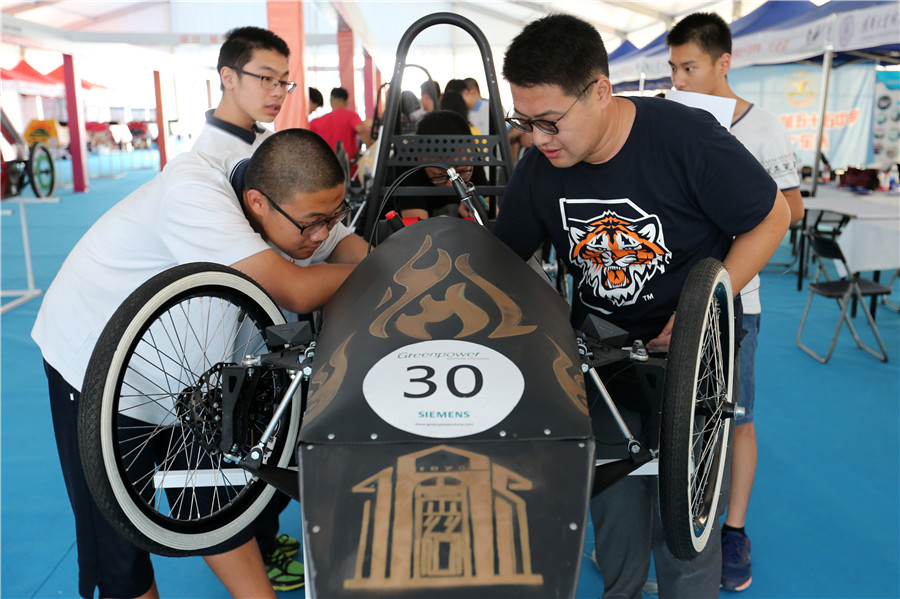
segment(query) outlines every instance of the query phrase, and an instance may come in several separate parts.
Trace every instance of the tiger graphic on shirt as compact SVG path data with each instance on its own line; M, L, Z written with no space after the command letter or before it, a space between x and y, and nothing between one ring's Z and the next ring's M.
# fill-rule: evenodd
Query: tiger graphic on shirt
M645 285L653 276L664 273L672 253L666 248L661 224L658 216L648 214L626 199L612 200L571 200L561 199L561 206L569 240L569 258L574 266L581 271L581 295L584 300L586 290L610 308L635 304ZM601 306L591 305L596 309L609 312Z

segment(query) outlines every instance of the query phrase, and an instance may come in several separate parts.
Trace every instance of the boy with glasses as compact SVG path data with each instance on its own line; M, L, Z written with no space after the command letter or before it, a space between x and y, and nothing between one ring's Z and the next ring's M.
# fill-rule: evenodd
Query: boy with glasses
M288 46L272 32L254 27L229 31L218 58L224 97L216 109L207 114L207 123L191 151L175 158L150 182L111 209L75 247L44 298L32 335L42 351L50 387L51 409L64 478L75 516L79 561L79 594L89 599L99 587L101 597L157 597L150 556L127 541L107 523L88 492L78 453L77 430L78 397L90 354L102 328L122 301L144 281L170 267L185 262L204 261L232 264L262 283L284 308L305 314L326 301L365 253L364 241L339 230L329 246L327 229L301 234L267 203L253 211L236 198L228 178L235 164L248 157L273 133L255 123L273 121L287 95ZM279 504L274 503L255 521L253 528L218 555L205 558L233 596L270 597L274 591L300 588L304 581L302 564L290 558L300 547L284 535L277 537L277 514L287 501ZM335 215L343 199L343 171L307 171L307 163L298 162L283 171L303 178L316 191L341 189L341 193L297 205L296 198L267 191L286 211L305 224ZM300 267L327 257L335 263ZM263 563L254 533L265 553L269 563ZM318 137L312 147L321 149L323 142ZM271 240L278 253L265 242Z
M229 165L243 158L249 158L255 148L273 132L259 123L273 123L289 94L294 92L296 84L289 80L288 62L290 51L285 41L274 33L266 29L248 26L233 29L228 32L220 49L217 63L222 97L218 106L206 114L207 123L192 148L222 165ZM278 535L278 516L291 499L277 491L269 506L259 517L254 524L266 567L275 589L285 591L300 588L305 580L303 564L291 558L299 551L299 541L286 535Z
M667 36L673 84L675 89L735 99L736 103L730 131L757 159L775 181L790 205L792 223L803 218L803 204L799 188L799 177L789 136L779 117L739 97L731 90L727 77L731 64L732 37L728 24L716 13L693 13L676 24ZM756 469L757 449L753 410L755 386L755 356L760 322L761 306L759 290L760 282L757 275L741 292L744 311L742 348L740 354L740 390L738 405L744 409L744 414L737 417L733 437L730 494L721 540L723 556L721 587L730 591L742 591L749 587L752 581L749 539L743 529Z
M519 162L506 189L494 233L526 260L548 236L574 279L572 324L578 326L589 311L627 330L632 339L643 339L651 352L667 350L678 298L691 266L709 255L724 261L736 292L768 261L788 227L789 211L782 194L751 155L707 113L660 99L614 97L608 75L607 54L600 35L590 24L569 15L555 14L532 22L515 38L505 54L503 74L510 83L514 105L506 122L532 138L534 146ZM679 562L663 543L657 512L657 478L631 475L595 497L590 505L595 534L595 557L604 579L606 597L640 598L654 551L660 597L718 597L721 547L713 542L692 562ZM632 432L649 447L656 432L633 368L601 374ZM591 410L595 435L602 441L616 438L601 401ZM626 449L609 448L608 458L624 457Z
M98 220L73 249L46 293L32 333L43 354L50 387L51 406L63 470L75 513L81 572L80 595L90 599L98 586L102 597L157 597L150 556L124 539L109 526L90 497L81 470L76 436L78 400L89 357L105 324L128 295L152 276L179 264L204 261L230 265L257 280L284 310L307 314L325 303L366 253L366 243L338 222L346 213L344 206L344 173L333 152L321 138L301 128L279 131L261 144L249 161L242 161L230 169L221 168L196 151L177 156L155 178L125 198ZM241 532L220 554L203 558L234 597L275 597L252 530Z

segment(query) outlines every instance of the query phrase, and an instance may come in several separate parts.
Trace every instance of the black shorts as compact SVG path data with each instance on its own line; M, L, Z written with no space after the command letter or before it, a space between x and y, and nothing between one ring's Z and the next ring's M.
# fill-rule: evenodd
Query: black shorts
M94 597L94 588L99 588L101 597L137 597L149 590L155 579L149 553L135 546L110 525L94 501L86 482L80 457L77 434L80 393L71 386L54 368L44 361L49 386L51 410L58 451L66 487L75 517L79 572L79 594L86 599ZM264 550L272 545L278 528L278 515L290 499L278 492L269 505L257 518L255 522L231 539L215 548L215 553L222 553L241 546L253 538L255 531Z
M135 546L119 534L107 521L92 498L86 482L80 457L77 434L79 394L46 360L44 366L48 379L52 419L63 476L75 519L79 578L79 594L86 599L93 599L95 589L99 587L100 597L137 597L148 591L154 582L154 573L149 553Z

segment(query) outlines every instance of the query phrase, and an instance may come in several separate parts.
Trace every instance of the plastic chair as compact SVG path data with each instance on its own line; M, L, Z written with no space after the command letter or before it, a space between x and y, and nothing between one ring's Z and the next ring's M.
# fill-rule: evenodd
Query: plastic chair
M834 239L813 233L808 235L811 251L818 259L818 266L812 282L808 284L810 292L796 337L797 345L804 351L821 363L827 362L833 353L843 322L846 322L858 346L884 362L888 359L887 352L874 320L864 300L865 297L884 296L890 293L890 288L868 279L862 279L852 274L840 247ZM802 343L801 337L814 295L818 295L836 300L841 309L838 321L827 353L824 358ZM862 342L848 312L853 299L858 301L873 331L880 348L880 352ZM838 280L830 280L825 269L824 259L840 261L848 274Z

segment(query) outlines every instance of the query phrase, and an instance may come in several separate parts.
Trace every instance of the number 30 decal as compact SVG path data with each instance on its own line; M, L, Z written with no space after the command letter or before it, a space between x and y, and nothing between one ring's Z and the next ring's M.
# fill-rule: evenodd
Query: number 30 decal
M399 430L429 438L458 438L480 433L502 422L520 402L524 392L524 375L510 358L487 346L462 340L428 340L395 348L381 358L370 369L363 380L363 392L366 402L382 420Z
M452 367L448 372L446 378L447 387L451 394L460 398L469 398L478 394L483 387L483 376L480 370L473 366L464 364ZM421 383L426 386L424 392L420 393L403 392L404 397L416 399L429 397L437 391L438 386L432 379L436 373L433 367L422 365L416 365L407 367L407 373L417 369L425 372L424 376L409 379L411 383ZM462 392L457 385L457 375L463 368L472 372L473 382L471 390Z

